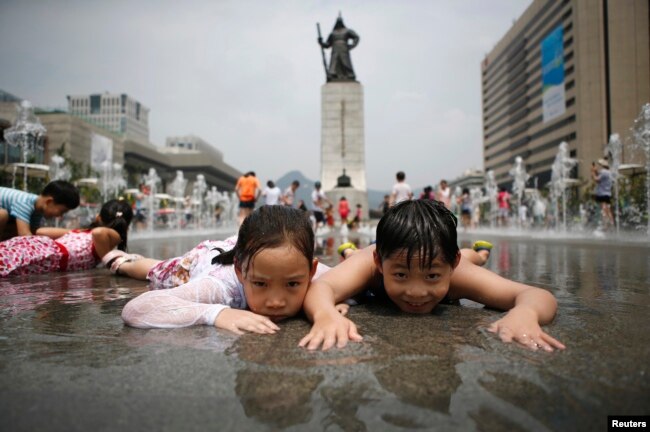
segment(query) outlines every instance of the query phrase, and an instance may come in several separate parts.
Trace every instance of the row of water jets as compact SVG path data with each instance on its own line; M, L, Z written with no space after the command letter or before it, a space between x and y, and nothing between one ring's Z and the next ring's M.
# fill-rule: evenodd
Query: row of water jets
M184 227L182 216L186 207L190 206L193 216L196 215L196 228L210 228L216 225L215 210L220 209L220 220L223 225L236 225L237 218L238 202L236 194L225 191L218 191L216 186L212 186L209 190L203 174L198 174L193 186L190 198L185 195L188 182L184 177L183 171L178 170L174 179L167 187L174 203L175 228L180 230ZM153 232L156 211L160 206L161 197L158 193L161 186L161 180L154 168L150 168L147 174L143 175L143 180L148 190L147 200L148 220L147 229Z
M22 101L18 108L17 118L12 126L4 131L4 138L9 145L20 148L22 163L14 164L13 181L12 187L16 188L17 169L23 168L23 190L27 190L29 169L48 171L50 181L59 180L70 180L72 176L71 168L65 164L65 158L58 154L52 155L49 166L27 163L31 156L43 151L46 130L34 113L33 107L29 101ZM209 191L204 175L199 174L193 186L189 205L191 213L196 216L196 226L200 228L208 228L216 225L215 210L218 206L221 210L221 221L226 224L234 224L236 220L237 204L236 194L218 191L214 185ZM126 190L127 184L121 164L106 160L98 168L99 178L83 179L98 188L104 201L115 198ZM153 231L162 196L158 193L161 188L161 180L154 168L150 168L147 174L143 175L143 181L149 191L145 198L147 202L147 230ZM169 187L175 205L174 209L176 228L181 228L186 198L185 194L187 183L182 171L177 171L176 177Z
M4 132L5 139L10 145L21 148L23 175L23 189L27 189L28 156L42 150L46 130L34 114L31 104L27 101L23 101L20 106L16 122ZM568 186L578 181L570 177L571 171L579 161L570 157L567 142L561 142L552 169L549 193L554 220L563 222L555 225L567 231L566 197ZM214 185L209 191L203 175L198 175L192 190L191 201L193 206L197 208L199 227L202 220L214 220L215 207L219 206L222 210L222 221L236 221L237 202L236 195L218 191ZM644 105L632 128L629 137L631 149L637 149L645 153L646 191L646 214L650 209L650 139L650 103ZM610 170L614 187L613 199L616 229L619 230L618 183L620 172L623 144L618 134L612 134L608 144L604 150L609 159ZM107 161L101 165L99 183L104 201L113 197L126 187L121 165ZM494 173L491 169L486 174L484 187L485 193L478 187L470 191L475 212L481 202L490 202L490 226L496 226L498 188ZM149 190L147 209L149 213L147 226L149 230L153 229L160 198L155 197L162 181L154 168L150 168L148 173L142 177ZM517 207L521 207L529 176L521 157L516 157L514 165L510 171L513 181L512 191ZM184 201L187 182L181 171L177 171L176 177L169 188L174 200L177 228L181 227L181 206ZM64 165L64 158L55 154L51 159L50 180L62 179L67 181L71 175L69 168ZM543 204L536 184L532 192L533 207ZM650 235L650 217L648 217L646 232ZM562 217L558 217L561 203ZM14 169L14 183L17 174Z
M551 180L548 185L551 205L551 214L554 220L562 223L556 223L556 228L567 231L567 189L580 181L571 177L572 170L579 163L577 159L570 157L568 144L561 141L552 168ZM650 104L645 104L630 131L629 140L629 151L641 151L645 154L646 202L646 214L650 208L650 175L646 174L650 172ZM608 162L614 190L612 196L615 224L617 235L620 229L619 188L619 181L622 168L632 168L638 166L631 164L626 166L622 164L623 143L618 133L611 135L608 143L603 150ZM530 176L526 171L523 159L518 156L515 160L512 168L509 172L513 180L512 193L517 209L521 208L525 193L530 193L534 211L539 208L543 214L546 206L543 202L536 183L533 189L525 188ZM491 227L495 227L497 223L498 195L498 185L493 171L489 170L486 174L484 186L485 193L479 188L473 188L470 192L475 212L478 207L481 203L489 202L490 206L489 218ZM650 236L650 217L648 217L646 232ZM515 217L516 223L521 224L520 218ZM460 191L455 191L456 196L460 196ZM560 218L560 207L562 214Z

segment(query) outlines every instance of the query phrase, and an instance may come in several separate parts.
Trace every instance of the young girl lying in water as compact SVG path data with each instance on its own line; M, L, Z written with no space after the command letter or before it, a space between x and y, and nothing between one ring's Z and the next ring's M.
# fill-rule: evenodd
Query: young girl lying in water
M121 315L127 325L142 328L165 328L182 327L200 324L213 325L241 334L245 331L260 333L274 333L280 328L274 323L300 312L307 289L319 266L314 256L314 234L309 220L303 211L284 206L264 206L252 213L242 224L236 239L219 242L221 250L215 250L212 243L203 243L182 257L164 261L128 257L117 268L114 263L107 263L121 274L141 279L148 275L152 282L164 286L182 285L173 288L146 292L127 303Z
M39 228L34 236L15 237L0 243L0 276L31 274L92 269L99 263L100 259L116 247L121 250L126 250L128 228L132 218L132 211L130 206L126 201L110 200L103 205L95 221L88 229L78 230L45 227Z
M335 304L370 289L377 295L386 295L404 312L420 314L430 313L438 303L466 298L493 308L509 311L505 316L492 324L488 330L495 333L505 342L515 341L533 350L542 349L552 352L554 348L564 349L564 345L544 332L539 325L551 322L558 306L553 295L545 290L508 280L477 265L477 258L470 255L472 251L460 253L457 244L456 218L442 203L430 200L404 201L393 207L383 217L377 225L377 243L357 252L313 282L304 302L304 310L313 323L311 331L298 344L312 350L322 345L323 350L345 346L349 340L358 341L362 339L354 323L337 312Z

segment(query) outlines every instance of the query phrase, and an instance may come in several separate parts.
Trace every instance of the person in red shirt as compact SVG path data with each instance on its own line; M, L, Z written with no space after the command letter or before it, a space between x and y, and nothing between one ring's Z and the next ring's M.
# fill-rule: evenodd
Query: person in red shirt
M345 196L342 196L339 201L338 209L339 217L340 215L341 224L347 224L347 219L350 212L349 204Z
M501 187L499 192L497 196L498 208L498 224L501 226L507 226L509 218L510 210L510 195L504 187Z
M254 171L248 172L238 179L236 186L235 191L239 200L239 207L238 224L241 225L244 219L251 214L255 207L255 203L261 192L261 187L259 181L256 177Z

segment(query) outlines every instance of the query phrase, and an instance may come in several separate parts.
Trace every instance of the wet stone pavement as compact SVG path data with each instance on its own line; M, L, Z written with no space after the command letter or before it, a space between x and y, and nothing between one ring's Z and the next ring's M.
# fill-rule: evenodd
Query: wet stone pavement
M567 351L554 353L532 352L500 342L483 329L502 314L469 302L456 306L439 306L431 316L404 315L388 304L370 304L353 307L350 314L365 336L365 342L326 352L307 352L296 345L310 327L303 317L282 323L282 331L273 336L245 335L241 337L207 326L182 329L140 330L124 326L119 315L126 301L147 290L146 283L110 275L106 270L0 279L0 431L119 431L294 430L363 431L442 430L447 431L606 430L606 415L650 414L650 255L647 247L495 239L495 248L488 267L504 276L551 290L559 300L559 317L545 329L568 346ZM197 243L200 238L131 241L131 251L161 257L177 256ZM325 261L337 262L333 255L334 240L325 240L318 250Z

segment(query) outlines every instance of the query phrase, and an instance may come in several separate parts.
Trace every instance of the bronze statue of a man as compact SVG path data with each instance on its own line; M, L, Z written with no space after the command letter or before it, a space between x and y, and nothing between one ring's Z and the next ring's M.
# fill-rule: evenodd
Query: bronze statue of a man
M324 42L319 32L318 44L323 48L332 48L331 53L329 67L326 67L327 81L355 81L356 77L353 68L349 51L356 47L359 42L359 36L352 30L345 27L342 18L340 14L332 31L326 41Z

